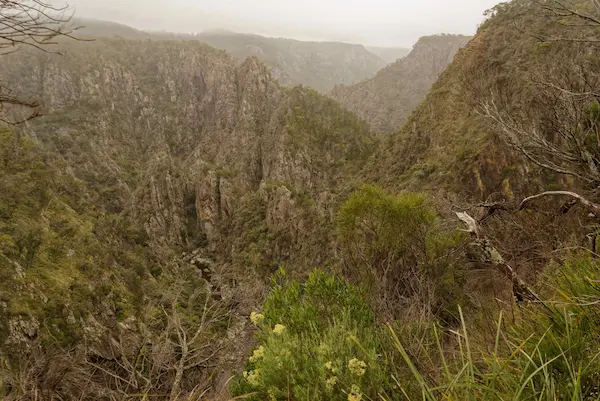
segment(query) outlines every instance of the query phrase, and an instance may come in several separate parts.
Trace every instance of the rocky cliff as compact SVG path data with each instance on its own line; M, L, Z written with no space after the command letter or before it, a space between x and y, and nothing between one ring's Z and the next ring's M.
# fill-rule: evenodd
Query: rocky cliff
M47 336L41 327L49 313L54 317L51 334L69 344L87 337L93 325L101 333L126 319L139 318L140 309L166 294L168 286L188 274L185 287L197 283L210 265L212 282L229 302L248 303L238 288L239 277L261 277L286 262L292 268L324 264L339 184L362 167L375 145L365 124L333 101L304 86L286 89L278 85L265 65L252 57L240 65L225 53L195 41L134 41L114 39L60 44L62 55L25 50L4 59L0 73L20 94L42 100L44 116L19 127L15 142L5 141L5 172L17 182L27 176L34 187L47 180L39 174L52 172L44 193L5 193L1 201L12 224L1 227L4 277L1 284L4 296L0 305L2 344L22 344ZM27 204L26 219L12 212L11 202ZM12 156L23 151L32 161L22 166ZM219 274L223 270L237 270L236 279ZM188 264L196 274L180 272Z
M281 38L272 38L256 35L222 31L209 32L196 34L178 34L162 32L147 33L118 24L103 21L89 20L76 20L72 25L83 27L76 32L80 37L113 37L117 36L130 39L167 39L200 41L230 53L240 64L249 57L256 57L268 66L274 78L284 85L306 85L326 93L337 84L353 84L371 76L386 65L387 61L369 51L362 45L333 42L310 42Z
M421 38L414 47L410 54L386 67L371 78L357 84L348 86L341 85L337 86L330 92L330 96L337 100L348 109L354 111L369 124L374 132L380 134L388 134L400 129L415 108L422 102L439 75L452 61L457 51L469 41L471 37L451 35L438 35Z

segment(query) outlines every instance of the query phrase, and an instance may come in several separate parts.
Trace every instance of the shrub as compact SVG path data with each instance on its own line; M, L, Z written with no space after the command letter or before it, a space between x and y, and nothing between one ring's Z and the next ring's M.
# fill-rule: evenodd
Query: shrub
M403 193L397 196L389 195L379 187L371 185L365 185L355 191L341 207L337 217L338 234L345 257L345 267L350 276L358 277L361 282L367 284L371 293L379 295L381 304L393 311L404 309L403 305L396 306L400 299L429 293L429 287L433 287L436 294L436 310L456 309L461 282L460 271L453 267L452 251L462 239L460 233L443 229L438 217L427 196L419 193Z
M319 270L312 272L305 283L294 281L285 282L284 274L280 269L274 282L274 287L266 301L262 314L253 313L251 319L259 327L256 336L259 344L250 357L245 371L237 379L232 389L235 395L252 394L251 399L298 400L348 400L375 399L385 394L392 394L392 384L388 372L389 361L386 357L382 333L376 324L374 314L357 290L341 279L333 277Z

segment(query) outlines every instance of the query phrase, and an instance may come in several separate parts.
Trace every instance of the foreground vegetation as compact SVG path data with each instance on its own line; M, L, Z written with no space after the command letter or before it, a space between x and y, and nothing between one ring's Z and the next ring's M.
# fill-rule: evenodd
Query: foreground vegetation
M14 124L0 128L0 398L8 400L182 400L221 399L282 400L600 400L600 263L598 258L600 90L600 5L596 2L514 0L494 8L475 39L464 48L404 129L380 143L356 116L309 88L282 89L255 58L238 66L225 54L197 43L105 41L78 44L66 59L26 51L0 66L1 73L20 91L48 102L48 115L37 119L41 105L0 91L0 117ZM14 17L0 6L0 19ZM63 31L43 31L51 40Z
M461 323L455 328L442 327L438 322L430 325L418 339L390 323L378 322L358 288L338 277L331 276L319 270L313 271L307 281L286 280L283 270L275 276L271 292L260 312L252 312L251 319L256 327L256 348L252 351L244 370L232 383L232 393L249 399L296 400L527 400L600 400L600 349L597 344L600 337L600 286L595 278L600 277L600 262L587 255L571 255L564 265L557 266L546 276L542 290L546 301L525 305L509 317L502 310L498 313L495 331L486 337L476 337L470 331L474 322L467 323L464 311L459 307ZM427 360L417 358L406 345L417 340L427 349Z

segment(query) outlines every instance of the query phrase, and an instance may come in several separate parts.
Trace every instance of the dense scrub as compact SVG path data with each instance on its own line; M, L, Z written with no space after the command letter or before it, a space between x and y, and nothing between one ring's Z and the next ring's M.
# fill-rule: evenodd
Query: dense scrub
M253 352L242 375L236 379L233 391L236 395L251 394L253 399L340 400L365 397L376 399L379 394L393 393L393 382L387 373L391 362L387 355L386 339L383 330L377 326L374 313L359 292L342 279L330 276L316 269L304 283L295 280L287 281L283 271L278 272L273 282L273 287L260 312L253 312L251 318L256 326L257 347Z
M596 346L600 333L598 318L599 284L590 277L598 277L600 267L596 260L581 254L571 256L564 264L551 267L539 289L544 298L542 303L529 305L510 314L499 312L490 337L482 337L475 332L472 320L459 308L460 323L452 330L441 322L432 324L423 330L420 335L389 323L378 321L361 294L360 288L317 270L304 282L286 280L282 270L277 274L261 312L252 312L251 319L255 326L256 347L251 353L244 369L232 382L233 394L255 399L340 400L448 399L467 400L599 400L600 349ZM425 359L417 359L418 353L406 346L412 341L420 341L421 348L426 350Z
M558 35L564 16L556 20L535 1L516 0L493 9L476 37L458 55L404 129L378 144L360 118L308 87L281 88L256 58L237 66L226 54L196 43L108 40L73 45L67 57L27 52L10 56L0 70L25 95L42 99L46 115L0 134L0 396L11 400L227 399L231 394L248 399L305 400L582 400L598 399L599 350L597 237L599 204L595 178L600 165L597 156L598 113L597 78L583 94L564 89L562 80L550 82L563 94L550 103L536 80L567 69L569 81L577 86L583 77L597 77L597 52L590 52L597 27L571 25L579 36L540 43L513 26L517 21L544 35ZM560 173L526 156L531 147L507 141L515 132L532 137L576 170ZM544 189L581 190L581 195L563 192L517 201ZM493 100L502 107L495 120L485 113Z

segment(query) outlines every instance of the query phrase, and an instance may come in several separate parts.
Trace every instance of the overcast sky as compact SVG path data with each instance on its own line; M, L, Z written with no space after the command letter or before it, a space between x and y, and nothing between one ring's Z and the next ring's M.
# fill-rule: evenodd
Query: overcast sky
M420 36L439 33L452 33L473 34L484 18L482 13L502 0L70 0L69 4L76 9L76 16L110 20L146 30L164 30L178 32L197 32L213 29L222 29L280 37L288 37L302 40L341 41L371 45L406 47L412 46Z

